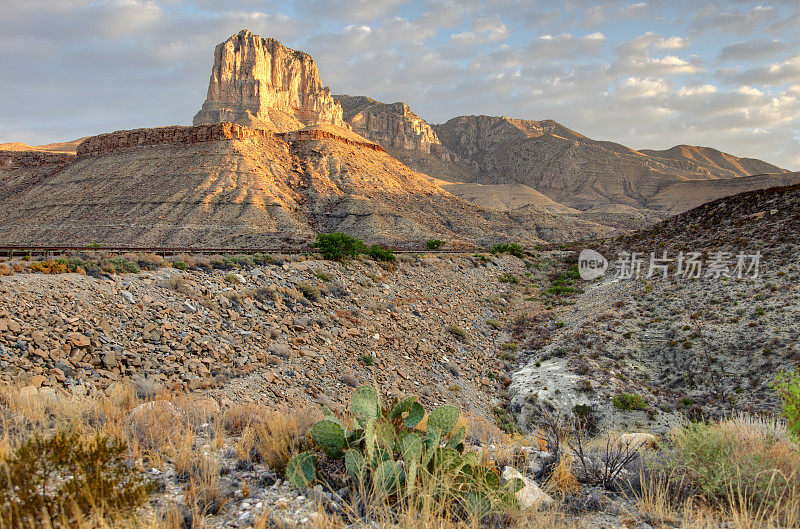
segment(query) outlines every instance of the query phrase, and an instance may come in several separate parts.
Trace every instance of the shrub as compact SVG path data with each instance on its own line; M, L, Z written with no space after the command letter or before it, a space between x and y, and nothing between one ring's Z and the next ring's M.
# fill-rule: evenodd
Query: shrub
M466 331L460 327L455 325L447 326L447 331L450 333L460 341L465 342L469 339Z
M508 244L497 244L492 248L491 253L496 254L508 253L512 255L521 259L524 258L524 252L518 244L514 243Z
M68 524L75 513L85 517L97 512L129 512L143 503L153 487L126 462L127 447L122 440L99 435L89 442L84 442L77 433L60 433L48 439L36 435L23 444L4 462L0 477L0 519L8 526L43 527Z
M625 411L639 411L647 409L647 404L642 396L635 394L622 393L613 398L613 407Z
M188 265L187 263L183 261L177 260L172 263L172 266L177 269L184 271L188 269Z
M516 434L519 430L512 416L508 412L506 408L497 406L492 408L492 412L495 418L495 422L496 426L506 433L511 434Z
M431 239L426 242L426 248L429 250L438 250L440 249L446 244L445 241L437 239Z
M13 268L8 265L8 264L4 263L0 263L0 276L8 276L13 274L14 272Z
M495 330L499 330L500 329L502 325L500 321L495 319L486 319L485 322L489 327Z
M782 399L782 413L787 422L788 429L796 439L800 440L800 370L795 370L788 372L781 370L773 386Z
M513 341L509 341L504 343L501 345L501 350L506 351L510 351L514 352L518 350L519 346L517 342Z
M123 257L117 257L109 260L109 264L113 265L114 271L121 273L136 273L140 272L140 268L138 264Z
M317 235L316 242L311 246L320 252L324 259L338 261L343 259L356 257L365 247L364 243L358 239L344 233L336 232L326 234L322 233Z
M393 252L389 249L379 245L373 245L367 249L363 251L364 254L376 261L394 262L396 261L396 257Z
M320 299L321 295L320 289L314 286L304 282L302 282L297 284L297 288L303 295L303 296L312 301L317 301Z
M726 509L736 507L757 509L769 512L781 503L798 497L800 490L797 471L800 466L800 454L777 423L740 416L735 418L712 424L692 423L676 431L672 436L673 446L666 459L667 471L678 477L685 487L684 492L693 495L700 494L708 501ZM778 519L773 521L779 522L781 513L776 513ZM797 507L795 502L793 510L795 517Z
M344 460L345 474L364 504L372 507L413 505L427 501L443 509L448 519L468 519L472 516L483 518L488 514L518 507L514 494L523 486L522 480L511 480L501 485L500 473L492 466L485 465L481 453L465 449L466 427L456 428L460 413L454 406L441 406L428 413L425 432L417 428L425 416L425 410L415 397L395 400L384 407L377 390L363 385L354 391L349 407L355 421L349 428L331 414L311 427L310 436L328 459ZM326 473L336 473L338 465L317 466L318 453L308 451L295 456L286 467L286 480L301 489L318 482L331 481Z
M519 282L519 278L513 274L509 273L503 273L498 278L501 283L507 283L518 284Z
M239 282L239 281L236 275L231 273L232 274L226 274L223 279L227 283L231 284L235 284Z

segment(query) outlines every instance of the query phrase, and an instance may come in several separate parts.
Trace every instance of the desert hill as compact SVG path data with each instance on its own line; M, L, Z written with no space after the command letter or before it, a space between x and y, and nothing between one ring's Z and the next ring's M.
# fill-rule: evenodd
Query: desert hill
M526 242L573 236L583 233L606 233L605 228L576 220L563 222L537 211L513 218L498 212L487 212L432 183L426 176L411 171L375 144L346 129L327 124L311 126L293 132L277 134L230 124L123 131L89 138L78 147L76 160L15 194L0 215L0 221L10 228L3 237L5 244L44 240L49 244L79 245L99 241L107 244L157 246L267 246L308 243L318 231L342 230L369 241L400 245L439 236L454 241L490 242L511 235Z
M429 125L402 102L387 104L362 96L335 95L343 110L343 118L354 130L383 146L388 152L408 166L433 178L460 184L449 189L464 198L491 209L505 210L515 201L506 199L512 195L525 196L531 188L565 207L585 213L585 219L628 229L650 224L710 200L744 191L798 181L779 176L786 170L760 160L737 157L711 148L682 145L665 150L635 150L614 142L593 140L552 120L536 121L490 116L459 116L439 125ZM504 187L466 187L465 183Z

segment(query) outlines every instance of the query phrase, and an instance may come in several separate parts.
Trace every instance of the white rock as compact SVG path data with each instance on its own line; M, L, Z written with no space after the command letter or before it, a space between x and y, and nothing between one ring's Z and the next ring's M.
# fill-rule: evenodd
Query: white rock
M135 299L133 295L129 292L125 290L120 290L120 295L127 301L132 304L135 303Z
M525 486L516 493L516 497L519 502L522 509L525 510L531 508L537 509L551 504L555 501L546 493L533 481L525 477L518 471L512 467L506 466L503 471L501 477L504 482L513 479L520 479L524 482Z

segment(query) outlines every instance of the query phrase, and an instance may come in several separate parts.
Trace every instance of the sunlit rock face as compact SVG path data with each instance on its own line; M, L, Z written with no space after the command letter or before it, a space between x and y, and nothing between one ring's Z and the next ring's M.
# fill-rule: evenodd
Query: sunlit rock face
M193 120L194 125L222 122L231 122L256 128L268 129L283 132L321 123L344 126L341 106L332 98L329 87L323 85L316 65L312 57L302 52L285 47L275 39L262 37L243 30L216 46L206 101Z

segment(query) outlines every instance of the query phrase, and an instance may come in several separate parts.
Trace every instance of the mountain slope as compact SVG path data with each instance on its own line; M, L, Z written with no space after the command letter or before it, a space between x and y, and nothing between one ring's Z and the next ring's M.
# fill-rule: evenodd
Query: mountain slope
M605 227L575 219L559 220L536 209L512 216L482 209L443 190L424 175L411 171L376 145L351 131L326 124L278 135L229 124L192 127L170 127L119 132L90 138L79 146L77 160L37 182L0 204L0 223L8 227L0 237L3 243L78 245L94 242L118 245L175 246L270 246L287 244L306 245L319 231L344 230L366 241L395 245L416 244L437 236L451 241L489 243L510 238L526 243L608 233Z

